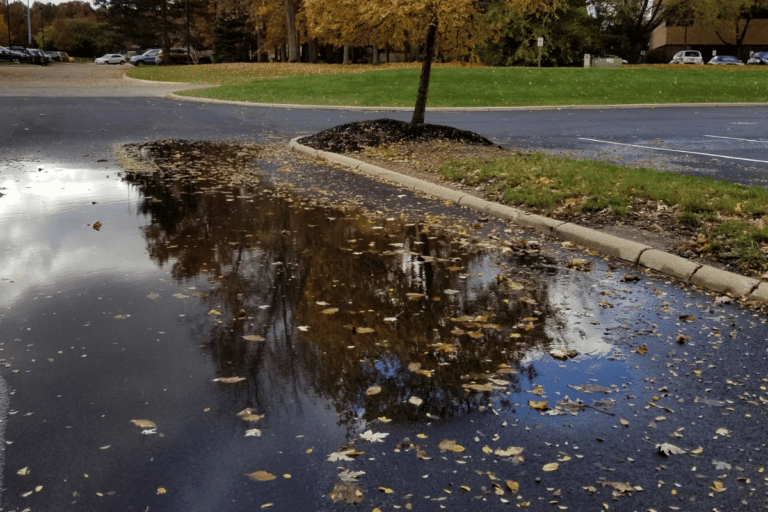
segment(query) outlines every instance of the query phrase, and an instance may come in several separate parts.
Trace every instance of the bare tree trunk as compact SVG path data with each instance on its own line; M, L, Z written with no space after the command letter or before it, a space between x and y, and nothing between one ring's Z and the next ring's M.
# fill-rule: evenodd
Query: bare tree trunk
M171 45L169 35L168 4L168 0L161 0L162 31L163 51L164 60L159 64L166 65L170 65L170 49Z
M284 0L285 11L286 15L286 24L288 40L288 62L297 62L300 60L299 39L299 33L296 24L296 0Z
M373 55L372 56L372 64L377 65L380 63L379 60L379 49L378 47L375 43L372 48Z
M343 50L343 64L345 65L349 65L350 63L350 58L349 45L344 45Z
M313 38L309 40L308 49L309 56L308 57L308 62L313 63L318 63L318 49L317 38Z
M424 124L425 114L431 71L431 67L434 54L434 50L437 27L437 19L433 18L428 28L426 44L425 54L421 70L416 102L412 119L410 124Z

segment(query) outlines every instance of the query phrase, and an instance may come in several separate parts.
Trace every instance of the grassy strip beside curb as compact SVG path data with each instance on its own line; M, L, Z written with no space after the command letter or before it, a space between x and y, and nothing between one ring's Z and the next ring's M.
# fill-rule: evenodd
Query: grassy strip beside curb
M768 269L768 226L768 189L757 186L746 186L644 168L632 168L604 162L571 159L539 153L517 153L513 156L485 162L475 160L447 161L440 170L446 179L474 187L484 186L491 196L506 204L533 208L555 217L562 218L609 211L617 220L630 213L636 200L653 201L674 212L677 223L698 229L700 249L724 261L734 261L740 265L755 270Z
M429 107L493 107L518 106L741 102L764 102L768 94L768 67L654 65L650 66L629 66L619 69L547 68L436 67L433 72L429 95ZM251 102L320 105L343 105L380 107L413 106L420 72L416 63L402 64L344 66L317 64L231 64L165 67L146 67L129 70L130 77L154 80L222 84L216 88L183 92L188 96Z

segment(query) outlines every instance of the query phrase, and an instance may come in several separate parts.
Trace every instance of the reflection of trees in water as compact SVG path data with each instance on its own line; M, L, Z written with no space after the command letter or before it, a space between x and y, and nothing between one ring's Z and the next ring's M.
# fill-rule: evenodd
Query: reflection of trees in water
M443 417L464 414L488 403L488 392L468 392L464 385L483 385L499 379L507 380L511 391L521 390L520 374L499 372L503 365L516 367L527 347L550 343L543 324L550 315L546 282L529 266L540 257L519 249L501 258L497 251L483 250L437 225L407 224L319 206L302 197L290 197L246 187L230 188L180 177L185 167L206 165L199 152L187 160L178 148L164 152L173 156L174 169L152 174L130 174L125 178L142 191L140 211L151 219L143 231L151 258L161 265L173 261L173 276L180 280L206 274L212 287L206 303L222 313L210 330L207 346L221 376L247 376L248 385L230 388L248 391L243 401L273 415L275 410L319 393L330 398L344 422L361 413L367 420L383 415L395 419L413 419L427 412ZM531 323L530 330L519 329L520 338L509 337L513 329ZM425 401L419 409L407 401L413 395ZM247 341L243 335L258 334L266 341ZM365 391L376 384L383 392L369 396ZM476 321L453 321L462 316L479 317ZM217 159L230 159L219 146ZM334 315L323 311L330 307L339 309ZM447 288L459 293L446 295ZM507 279L495 279L502 272Z

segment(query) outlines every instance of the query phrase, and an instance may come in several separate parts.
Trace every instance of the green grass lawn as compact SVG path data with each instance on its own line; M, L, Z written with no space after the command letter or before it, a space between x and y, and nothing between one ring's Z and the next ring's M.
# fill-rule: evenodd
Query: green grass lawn
M768 67L725 67L658 65L654 66L630 66L619 69L541 68L439 67L433 68L428 107L471 107L656 103L761 102L768 100ZM420 72L417 65L353 66L300 64L273 64L232 64L131 69L128 76L154 80L223 84L215 88L184 92L183 95L229 100L274 103L371 106L413 106Z
M643 168L632 168L605 162L572 159L538 153L518 153L513 156L485 162L469 160L445 162L440 170L446 179L460 182L472 187L482 186L503 203L534 208L544 213L566 218L570 215L610 211L618 221L631 212L633 200L649 200L663 204L675 212L675 222L694 228L704 236L702 250L724 261L734 261L745 268L763 271L768 267L768 259L762 249L768 242L768 226L764 223L768 209L768 189L758 186L747 186Z

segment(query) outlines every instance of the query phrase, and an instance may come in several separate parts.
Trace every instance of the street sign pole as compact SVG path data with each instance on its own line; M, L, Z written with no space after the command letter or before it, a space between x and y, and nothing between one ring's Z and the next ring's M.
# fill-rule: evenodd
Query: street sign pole
M539 50L538 59L538 66L540 69L541 65L541 51L544 44L544 38L540 36L537 40L538 50Z

